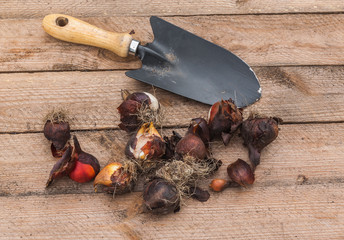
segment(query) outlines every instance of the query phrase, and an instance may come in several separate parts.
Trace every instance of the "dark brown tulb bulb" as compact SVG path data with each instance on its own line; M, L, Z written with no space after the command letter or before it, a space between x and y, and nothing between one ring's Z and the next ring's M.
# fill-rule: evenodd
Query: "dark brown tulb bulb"
M144 205L147 211L151 212L155 214L166 214L179 211L180 207L180 196L177 190L176 186L163 179L159 178L151 181L146 184L143 193Z
M207 147L209 147L210 135L209 128L207 122L204 118L195 118L191 120L191 125L189 126L189 130L193 131L193 128L195 128L195 134L199 136Z
M161 158L168 159L172 159L175 155L175 148L177 144L182 138L177 132L173 131L172 134L172 136L168 137L166 136L163 138L165 142L166 146L165 153L163 157Z
M244 161L240 159L237 160L237 161L231 164L227 167L227 172L231 180L237 183L242 186L246 187L246 185L251 184L253 184L255 179L254 174L250 166Z
M208 118L208 123L210 135L210 140L221 138L224 144L227 145L235 132L242 122L243 119L241 109L237 108L232 99L227 100L222 100L213 104L209 111Z
M120 122L119 127L123 130L128 132L132 132L137 130L143 122L142 119L139 119L139 114L140 110L146 109L150 109L154 115L160 110L160 105L158 101L152 94L145 92L138 92L130 93L126 90L121 90L123 101L117 109L120 114Z
M249 151L249 157L255 169L260 163L260 157L262 149L264 148L273 141L277 138L279 129L277 124L283 120L276 118L255 118L251 117L244 121L241 127L241 135L244 141L244 145L248 147Z
M189 192L188 194L193 198L201 202L206 202L210 197L210 195L208 191L206 190L204 190L198 187L190 187Z
M207 158L208 154L207 146L206 145L198 133L203 132L201 125L202 123L198 123L195 121L190 125L186 134L176 145L175 149L175 153L180 157L190 156L195 158L198 159L203 159Z
M52 141L52 151L54 156L54 149L58 151L58 150L62 150L65 146L67 142L70 138L71 136L70 131L70 127L68 122L53 122L49 120L45 123L43 133L44 131L44 135L48 140Z

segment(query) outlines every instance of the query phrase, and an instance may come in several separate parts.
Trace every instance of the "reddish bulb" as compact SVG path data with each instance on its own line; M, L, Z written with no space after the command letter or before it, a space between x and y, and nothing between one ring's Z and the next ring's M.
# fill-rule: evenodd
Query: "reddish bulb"
M88 182L94 179L96 173L92 166L88 164L85 164L79 161L77 161L74 169L69 175L70 178L75 181L81 183Z
M80 183L88 182L94 179L97 174L99 173L100 169L100 165L98 161L94 156L83 151L82 150L76 136L73 137L74 142L75 150L72 156L73 160L74 158L76 163L74 169L69 173L69 177L73 180Z

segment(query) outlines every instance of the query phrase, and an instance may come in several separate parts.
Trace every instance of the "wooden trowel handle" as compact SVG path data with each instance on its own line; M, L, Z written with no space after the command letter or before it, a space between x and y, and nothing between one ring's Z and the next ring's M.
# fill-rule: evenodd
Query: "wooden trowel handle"
M65 41L98 47L110 50L116 54L121 57L127 57L129 52L129 47L132 40L132 36L128 33L119 33L111 32L104 30L80 20L73 17L61 14L51 14L44 17L42 24L44 29L47 33L56 38Z

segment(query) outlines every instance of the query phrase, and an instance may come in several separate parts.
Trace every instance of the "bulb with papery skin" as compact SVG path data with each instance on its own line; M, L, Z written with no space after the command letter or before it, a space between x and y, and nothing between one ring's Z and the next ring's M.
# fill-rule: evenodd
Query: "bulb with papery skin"
M169 182L163 179L155 179L147 183L144 188L143 193L144 205L147 211L156 214L167 214L171 212L175 212L179 211L180 207L180 195L177 190L176 186Z
M224 144L227 145L235 132L242 122L243 119L241 110L237 108L232 99L227 100L222 100L213 104L209 111L208 118L208 123L210 135L210 139L213 140L219 138L221 138Z
M182 138L177 132L173 131L172 130L172 135L169 137L165 136L164 139L166 147L165 151L165 155L162 157L165 159L171 159L175 157L175 148L177 144Z
M181 157L190 156L196 159L201 160L207 158L208 154L207 146L206 145L199 134L204 132L201 127L202 121L193 121L189 127L188 130L183 138L176 144L175 148L175 152L177 156ZM206 139L206 137L203 138Z
M70 127L68 122L53 122L49 120L45 123L44 130L43 128L44 135L48 140L52 141L52 151L54 156L54 151L58 151L63 149L70 138L71 137L70 132ZM58 157L62 157L61 156L63 153L58 156Z
M95 177L96 173L93 167L89 164L85 164L80 161L76 161L76 164L74 169L69 175L70 178L75 181L81 183L88 182L92 180Z
M130 138L126 146L125 153L127 157L138 160L143 161L147 159L156 159L161 157L165 154L165 150L166 146L164 141L152 123L145 123L137 132L137 133Z
M248 147L249 151L249 157L255 169L260 163L261 152L264 148L277 138L279 130L278 125L279 122L282 122L282 120L278 118L262 118L248 117L250 118L244 121L241 127L241 135L244 141L244 145Z
M69 173L69 177L73 180L80 183L88 182L94 179L97 174L99 173L100 167L98 160L92 155L83 151L82 150L80 146L79 142L76 136L73 137L74 143L74 147L75 145L73 156L71 157L75 159L76 165L75 163L75 168Z
M254 183L255 180L254 173L251 168L249 164L247 164L244 160L240 159L237 160L237 161L231 164L227 167L227 172L231 180L235 182L244 187L245 187Z
M144 121L139 117L140 111L149 111L149 113L153 115L157 115L160 109L160 105L158 101L152 94L145 92L138 92L130 93L126 90L121 90L123 101L117 109L120 114L120 122L119 127L123 130L130 132L137 130Z
M73 148L70 146L68 146L66 150L63 154L61 158L55 163L50 173L49 178L46 184L46 187L49 187L53 182L55 180L69 174L75 167L76 162L75 158L72 158L72 154Z
M110 193L121 194L126 193L131 191L135 184L133 180L132 175L129 171L124 171L123 165L121 163L117 162L113 162L104 167L99 173L96 177L94 181L94 187L96 192L97 190L99 185L103 186L104 190Z
M208 146L209 148L210 134L209 128L207 122L204 118L195 118L191 120L191 123L189 129L192 128L196 128L192 130L195 132L196 136L197 135L201 138L207 148Z

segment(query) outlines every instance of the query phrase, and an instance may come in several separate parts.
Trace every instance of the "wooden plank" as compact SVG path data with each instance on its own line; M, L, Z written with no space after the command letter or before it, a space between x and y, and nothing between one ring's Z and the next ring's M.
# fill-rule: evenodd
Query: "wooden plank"
M280 125L280 133L276 141L262 151L261 164L257 169L254 187L275 186L293 186L301 184L298 179L303 176L307 179L304 184L333 183L343 183L344 165L343 159L344 153L344 123L339 124ZM0 195L64 194L81 193L93 193L92 183L84 184L77 184L66 178L59 180L49 189L44 188L50 171L56 160L51 156L49 143L44 137L42 133L35 133L31 134L0 134L0 177L1 181L0 190ZM92 154L100 161L102 167L113 161L125 161L124 149L129 137L117 130L118 131L89 131L72 133L77 135L83 150ZM222 160L224 164L215 177L226 177L226 166L239 158L249 161L247 149L242 146L242 139L236 136L226 148L221 142L215 142L211 145L214 157ZM170 135L172 130L164 130L163 135ZM178 129L177 132L184 134L185 129ZM204 181L205 187L209 181ZM140 185L137 190L141 189Z
M343 1L339 0L319 0L315 1L307 0L300 1L294 0L287 1L279 0L257 0L253 1L231 0L207 0L191 1L187 0L169 1L155 1L141 0L127 1L122 0L110 1L103 0L91 1L78 0L70 1L64 0L51 2L37 3L37 1L30 1L18 0L16 1L0 1L1 5L0 14L0 18L38 18L51 13L63 13L80 17L115 16L145 16L158 15L162 16L177 15L192 15L225 14L253 14L276 13L306 13L341 12L344 7Z
M128 89L132 91L144 91L153 92L152 87L132 79L126 77L123 71L103 72L68 72L0 74L0 132L19 132L42 131L43 127L43 120L46 114L55 108L64 108L72 119L72 130L92 129L117 128L119 121L119 115L116 108L121 104L120 89ZM344 66L336 67L258 67L254 68L261 83L263 91L261 100L244 111L245 118L252 112L256 112L270 116L279 116L287 122L344 121L344 97L343 80ZM209 106L190 100L162 90L156 89L156 95L162 104L165 111L165 117L164 126L187 126L192 118L201 116L207 117Z
M343 184L322 184L314 185L275 187L255 187L248 189L235 190L231 189L219 194L213 194L207 202L203 203L192 200L186 201L186 205L178 213L165 216L154 216L147 214L138 214L137 210L141 197L139 193L123 196L118 196L114 199L107 195L99 194L81 194L41 196L0 197L2 203L0 207L1 214L0 223L1 239L46 239L52 236L57 239L98 239L102 238L111 239L242 239L342 239L344 230L344 217Z
M200 16L178 17L165 17L164 19L173 23L231 51L253 66L310 65L341 65L344 59L343 55L344 43L339 40L344 38L343 24L344 20L344 15L336 14L294 14L292 15L251 15L229 16ZM67 43L57 40L47 35L41 27L41 19L9 20L0 20L0 31L2 35L0 39L0 71L4 72L21 71L79 70L122 69L134 69L140 67L140 62L133 57L122 59L107 51L95 48ZM107 30L125 32L135 29L134 38L141 40L143 43L152 41L153 39L148 17L114 17L104 18L83 18L87 21Z

